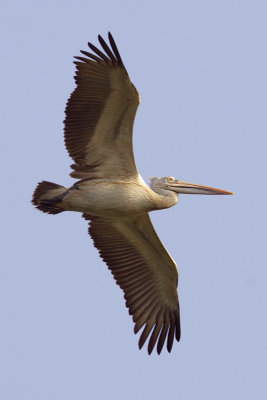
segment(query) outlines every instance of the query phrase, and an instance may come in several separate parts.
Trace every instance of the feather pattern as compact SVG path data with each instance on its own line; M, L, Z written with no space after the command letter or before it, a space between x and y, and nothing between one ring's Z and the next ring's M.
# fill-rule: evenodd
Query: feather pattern
M110 269L117 283L124 291L127 306L135 324L134 332L137 333L143 326L144 328L139 340L140 349L148 339L148 354L152 352L157 342L157 351L159 355L167 338L167 350L171 351L174 335L179 342L180 336L180 324L179 307L177 291L178 275L176 265L157 236L148 214L144 214L136 217L116 219L115 218L105 219L84 214L84 218L90 221L89 226L89 232L99 253Z
M88 44L90 48L95 54L85 51L80 51L85 57L75 57L76 70L75 81L77 86L67 102L65 124L65 144L68 151L75 163L71 166L74 171L71 176L78 179L97 178L135 177L137 175L132 146L132 133L135 116L139 102L138 92L131 82L124 66L112 35L109 33L109 46L99 34L98 38L104 52L92 44Z

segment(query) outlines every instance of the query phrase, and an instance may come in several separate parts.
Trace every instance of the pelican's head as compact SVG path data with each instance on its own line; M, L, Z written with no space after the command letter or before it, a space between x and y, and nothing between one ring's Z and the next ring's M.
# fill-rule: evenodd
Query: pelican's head
M234 193L228 191L200 185L186 182L175 178L170 176L166 177L160 177L162 178L156 177L150 178L151 184L151 188L158 189L169 190L177 193L186 194L193 194L216 195L231 195Z

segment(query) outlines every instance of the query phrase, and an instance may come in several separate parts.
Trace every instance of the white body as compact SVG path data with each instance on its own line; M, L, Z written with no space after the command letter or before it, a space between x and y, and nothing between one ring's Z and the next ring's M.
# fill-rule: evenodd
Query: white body
M136 180L117 180L95 179L78 183L64 198L62 203L58 205L65 210L83 212L91 215L105 217L129 217L142 214L159 209L168 208L176 204L178 200L178 194L168 191L166 195L161 195L150 189L139 174Z

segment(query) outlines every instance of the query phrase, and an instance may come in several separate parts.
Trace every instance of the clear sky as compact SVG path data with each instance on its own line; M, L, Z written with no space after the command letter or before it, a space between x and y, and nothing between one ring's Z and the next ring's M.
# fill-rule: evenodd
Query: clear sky
M267 233L266 229L267 77L267 2L258 0L178 1L25 1L3 2L0 15L1 73L1 217L2 242L0 276L0 398L4 400L145 399L265 400L267 396ZM137 350L138 337L133 334L133 324L124 305L123 295L87 235L87 224L79 214L64 213L54 216L42 214L29 203L37 182L44 179L68 186L75 182L68 176L70 160L63 144L63 124L65 103L74 86L73 56L86 49L88 40L97 43L97 33L106 37L108 30L112 31L130 76L140 93L141 101L135 124L134 146L137 165L143 177L172 175L180 179L234 191L235 196L180 196L179 204L171 209L152 214L152 219L160 237L178 264L182 332L181 343L175 343L171 355L164 350L160 356Z

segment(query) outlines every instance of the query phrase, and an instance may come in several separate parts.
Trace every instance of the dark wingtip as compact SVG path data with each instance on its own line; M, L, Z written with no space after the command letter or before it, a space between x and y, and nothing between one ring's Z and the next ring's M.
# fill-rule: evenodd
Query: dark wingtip
M176 327L175 336L177 341L179 342L181 337L181 331L180 316L179 309L178 312L175 317L175 323Z
M105 42L104 41L103 37L99 34L98 36L98 40L100 43L101 45L101 42Z
M117 46L113 37L111 33L109 32L108 31L108 36L111 47L119 63L123 66L124 66L124 65L119 52Z
M181 333L180 328L178 331L176 328L176 335L175 336L177 341L179 342L181 338Z

